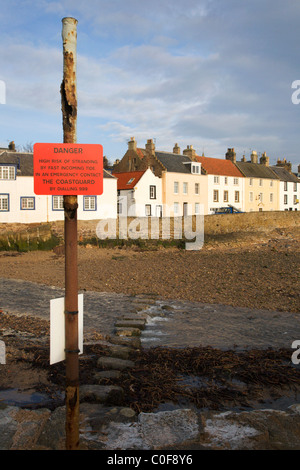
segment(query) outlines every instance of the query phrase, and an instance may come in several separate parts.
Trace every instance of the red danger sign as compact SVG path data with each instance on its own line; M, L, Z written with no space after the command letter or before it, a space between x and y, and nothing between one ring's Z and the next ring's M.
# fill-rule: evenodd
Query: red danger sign
M34 180L34 191L36 195L101 195L103 192L103 147L98 144L66 144L44 143L35 143L33 150Z

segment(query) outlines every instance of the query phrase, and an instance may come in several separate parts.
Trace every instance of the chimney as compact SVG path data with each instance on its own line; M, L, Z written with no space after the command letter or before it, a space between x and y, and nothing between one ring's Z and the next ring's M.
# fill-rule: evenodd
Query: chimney
M189 145L188 144L187 149L183 150L183 155L187 156L192 159L195 155L196 157L196 152L194 148L193 149L193 145Z
M264 152L261 157L260 160L260 164L262 164L266 166L269 166L269 158L266 154L266 152Z
M173 152L174 154L178 154L179 156L180 152L180 148L176 142L175 145L173 148Z
M278 159L277 162L276 166L282 167L284 168L291 173L292 171L292 166L291 162L287 162L285 158L281 161L282 160Z
M135 141L135 137L131 137L130 141L128 143L128 150L136 151L137 147L137 142Z
M155 145L153 141L153 139L148 139L146 144L145 147L146 151L151 155L154 155L155 153Z
M253 163L257 164L258 162L258 156L256 151L252 151L251 156L251 163Z
M15 146L15 142L13 141L11 141L8 146L8 149L12 151L15 151L16 150Z
M229 160L233 162L234 163L236 163L236 154L234 148L228 148L228 149L225 156L226 160Z
M241 162L246 162L246 158L244 154L241 160Z

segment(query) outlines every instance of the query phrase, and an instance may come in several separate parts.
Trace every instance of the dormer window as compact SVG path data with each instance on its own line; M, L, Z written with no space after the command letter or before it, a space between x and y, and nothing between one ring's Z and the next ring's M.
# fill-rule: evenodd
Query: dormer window
M14 180L15 178L16 171L16 167L12 165L7 166L1 165L0 166L0 179L5 180Z
M198 163L193 163L192 166L191 170L192 174L200 174L200 164Z

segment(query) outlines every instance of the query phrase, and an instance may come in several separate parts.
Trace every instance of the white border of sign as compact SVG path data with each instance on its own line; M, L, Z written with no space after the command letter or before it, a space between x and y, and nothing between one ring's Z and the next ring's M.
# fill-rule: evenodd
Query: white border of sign
M64 315L65 307L65 297L50 300L50 364L52 364L65 360L65 313ZM83 350L83 294L78 294L78 342L79 354L82 354Z

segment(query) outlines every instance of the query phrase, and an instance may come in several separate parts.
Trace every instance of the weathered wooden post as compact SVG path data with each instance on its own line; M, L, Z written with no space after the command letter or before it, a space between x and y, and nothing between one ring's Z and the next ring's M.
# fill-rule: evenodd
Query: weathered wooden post
M77 250L77 195L68 195L64 197L64 207L65 265L65 343L66 367L66 450L79 450L79 375L78 322L78 273ZM61 86L61 98L63 122L63 135L64 143L77 143L77 99L76 76L76 65L77 57L76 53L77 39L77 20L73 18L62 18L63 59L63 80Z

